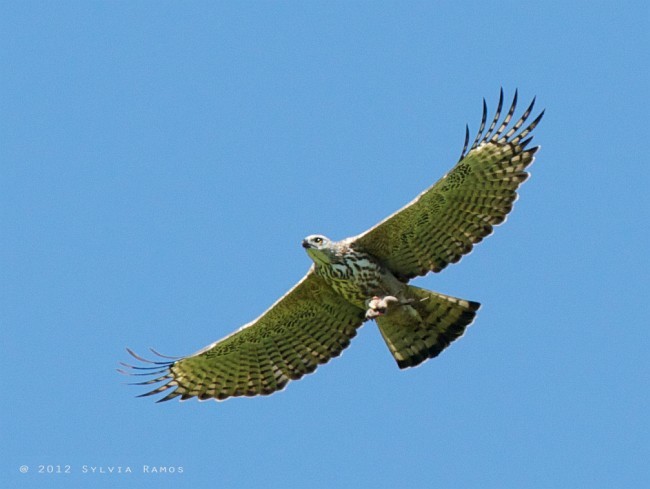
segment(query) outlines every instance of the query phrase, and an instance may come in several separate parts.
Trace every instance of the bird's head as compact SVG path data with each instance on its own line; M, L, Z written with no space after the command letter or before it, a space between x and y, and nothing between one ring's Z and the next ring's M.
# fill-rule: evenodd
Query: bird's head
M306 250L311 259L317 264L327 264L332 263L335 259L337 254L336 252L336 248L331 240L325 236L316 234L308 236L302 241L302 245Z

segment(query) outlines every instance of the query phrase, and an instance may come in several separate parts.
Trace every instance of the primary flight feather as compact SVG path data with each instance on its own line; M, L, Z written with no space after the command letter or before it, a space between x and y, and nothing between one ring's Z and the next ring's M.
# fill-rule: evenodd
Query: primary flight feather
M125 365L131 375L155 376L138 385L164 383L141 396L166 393L158 402L175 398L224 399L235 396L267 395L284 388L289 381L298 379L340 354L366 320L374 319L399 368L413 367L437 355L462 334L475 317L480 304L408 285L409 280L432 271L439 272L450 263L456 263L505 219L517 197L516 190L529 175L526 171L539 147L527 148L532 138L530 134L542 118L543 111L527 125L535 100L509 129L517 104L517 91L509 110L501 122L504 95L502 90L495 115L486 131L487 107L484 100L481 126L470 148L468 129L460 159L451 171L410 203L366 232L340 241L332 241L321 234L305 237L302 244L313 263L303 279L259 317L228 336L187 357L154 361L145 359L128 349L131 355L146 365Z

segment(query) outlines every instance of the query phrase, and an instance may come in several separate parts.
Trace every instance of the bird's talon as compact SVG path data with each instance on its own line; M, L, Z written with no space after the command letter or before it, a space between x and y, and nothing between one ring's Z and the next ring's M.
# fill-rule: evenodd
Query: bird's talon
M375 319L375 318L385 314L391 303L399 303L399 299L393 296L386 296L382 298L375 296L368 302L368 309L366 312L366 318L371 319Z

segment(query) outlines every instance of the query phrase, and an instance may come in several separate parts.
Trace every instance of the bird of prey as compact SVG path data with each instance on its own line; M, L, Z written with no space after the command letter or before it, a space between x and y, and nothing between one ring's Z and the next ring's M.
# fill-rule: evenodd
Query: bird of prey
M404 207L362 234L335 242L322 235L308 235L301 243L313 263L304 278L259 317L228 336L187 357L175 359L157 354L166 360L149 361L127 349L130 354L147 366L123 364L131 375L151 375L156 376L137 385L164 383L139 397L165 393L158 403L178 397L182 400L190 398L223 400L235 396L267 395L283 389L289 381L299 379L340 354L366 320L374 320L399 368L413 367L437 355L463 334L476 315L480 303L445 295L407 284L414 277L441 271L450 263L456 263L505 219L517 197L516 190L529 176L526 171L539 147L527 148L532 139L529 135L543 117L543 111L525 127L536 99L509 129L517 104L517 92L502 122L503 93L502 89L495 115L486 131L487 107L484 99L482 121L477 135L469 149L469 128L459 161L446 175Z

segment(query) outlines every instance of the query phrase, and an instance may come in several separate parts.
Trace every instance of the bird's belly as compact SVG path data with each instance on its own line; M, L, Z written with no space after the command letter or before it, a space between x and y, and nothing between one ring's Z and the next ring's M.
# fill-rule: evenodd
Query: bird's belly
M365 309L367 300L378 295L384 295L390 293L387 281L384 272L379 265L365 258L345 263L330 264L328 267L317 267L316 271L334 290L348 301L360 307Z

